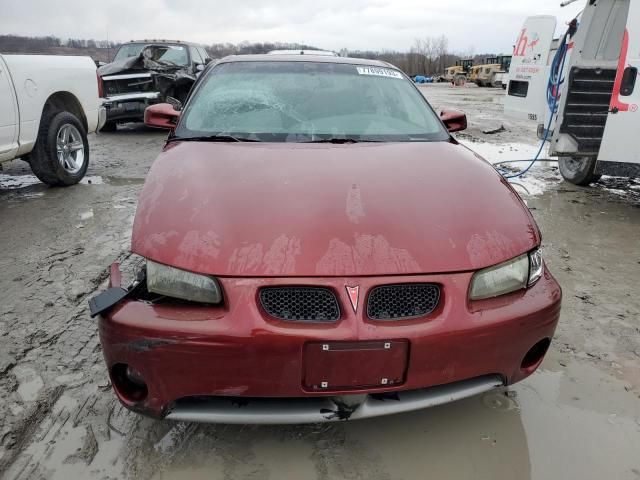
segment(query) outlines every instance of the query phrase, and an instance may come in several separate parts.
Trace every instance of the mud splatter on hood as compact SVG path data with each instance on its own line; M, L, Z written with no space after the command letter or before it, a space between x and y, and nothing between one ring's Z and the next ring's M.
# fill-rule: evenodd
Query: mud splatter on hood
M135 252L159 262L202 273L233 276L334 276L430 273L473 270L500 263L534 248L540 241L538 229L521 199L491 166L460 145L447 142L337 145L279 144L216 144L190 142L169 146L153 166L142 193L134 227L132 245Z

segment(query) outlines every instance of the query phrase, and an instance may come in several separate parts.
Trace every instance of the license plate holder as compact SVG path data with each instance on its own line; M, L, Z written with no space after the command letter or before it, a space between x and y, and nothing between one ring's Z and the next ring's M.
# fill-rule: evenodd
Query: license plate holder
M405 340L386 340L382 341L334 342L310 342L305 345L304 352L303 384L306 389L317 391L344 390L366 388L382 388L401 385L405 380L408 361L409 342Z

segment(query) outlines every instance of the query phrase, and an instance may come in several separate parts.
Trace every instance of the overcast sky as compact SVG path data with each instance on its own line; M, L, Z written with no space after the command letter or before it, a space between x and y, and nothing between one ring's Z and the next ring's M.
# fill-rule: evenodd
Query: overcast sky
M416 38L447 34L452 51L510 53L520 27L526 16L544 14L556 15L562 23L567 21L583 7L585 1L581 0L566 8L559 8L560 0L335 0L239 0L233 1L203 0L1 0L0 34L17 34L34 36L53 35L61 37L109 39L121 41L144 38L165 38L186 40L206 43L253 41L280 41L304 43L327 49L384 49L407 50Z

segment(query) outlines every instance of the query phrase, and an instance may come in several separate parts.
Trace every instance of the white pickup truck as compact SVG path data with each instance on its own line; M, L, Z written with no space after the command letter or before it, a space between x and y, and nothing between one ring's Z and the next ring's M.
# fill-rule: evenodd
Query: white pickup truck
M66 186L74 184L81 180L85 174L89 163L89 146L86 134L94 132L105 122L106 115L101 103L95 62L89 57L36 55L0 55L0 163L17 158L27 161L35 175L44 183L54 186Z

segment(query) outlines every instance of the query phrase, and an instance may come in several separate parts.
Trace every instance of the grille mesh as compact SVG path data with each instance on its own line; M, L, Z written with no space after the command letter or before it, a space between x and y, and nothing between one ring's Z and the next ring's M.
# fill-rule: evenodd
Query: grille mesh
M400 285L387 285L374 288L368 296L367 307L367 314L369 318L376 320L394 320L419 317L427 315L432 312L437 307L440 297L440 290L437 285L429 284L402 284Z
M282 320L291 321L316 322L332 322L338 320L340 313L338 303L334 294L330 289L314 287L270 287L260 290L260 302L265 311L271 316Z

